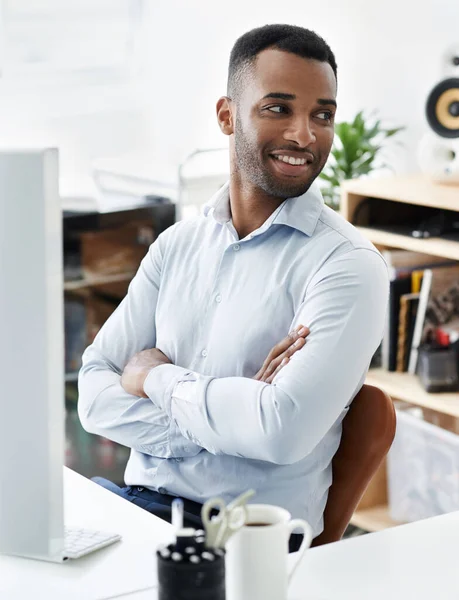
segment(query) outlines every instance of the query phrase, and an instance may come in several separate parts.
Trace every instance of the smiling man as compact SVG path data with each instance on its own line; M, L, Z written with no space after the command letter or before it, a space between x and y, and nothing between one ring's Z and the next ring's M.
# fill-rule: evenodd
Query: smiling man
M323 513L331 480L331 462L340 442L342 419L363 382L372 356L380 342L384 326L388 289L387 269L381 255L355 228L326 206L314 181L324 167L333 141L337 82L335 57L324 40L309 30L289 25L269 25L248 32L237 41L231 53L227 95L217 101L217 117L221 131L229 137L231 174L229 182L211 199L201 218L179 222L159 236L151 247L129 289L128 294L85 353L80 378L79 414L84 428L132 448L125 475L126 488L98 479L99 483L163 518L170 518L170 504L175 495L184 498L188 523L198 523L201 504L211 496L220 495L227 501L251 487L257 491L253 501L283 506L295 516L307 519L317 536L323 529ZM291 549L298 547L299 537L292 536Z

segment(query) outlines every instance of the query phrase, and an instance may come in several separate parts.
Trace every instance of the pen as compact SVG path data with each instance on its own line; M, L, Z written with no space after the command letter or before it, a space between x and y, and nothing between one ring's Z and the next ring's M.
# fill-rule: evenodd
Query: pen
M191 540L194 540L195 534L195 530L192 528L184 528L184 503L182 499L178 498L173 500L171 507L172 511L172 524L176 534L175 550L179 552L183 552L185 548L190 546Z
M183 528L184 512L184 504L182 499L177 498L172 501L172 524L174 528L176 533Z

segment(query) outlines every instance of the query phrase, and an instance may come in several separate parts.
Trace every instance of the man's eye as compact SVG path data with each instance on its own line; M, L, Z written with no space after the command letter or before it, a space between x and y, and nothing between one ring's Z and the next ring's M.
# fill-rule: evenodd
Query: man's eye
M287 108L285 106L279 105L276 105L272 106L265 107L271 112L273 112L279 114L287 112Z
M331 121L333 117L333 113L329 111L323 111L317 115L321 120L330 121Z

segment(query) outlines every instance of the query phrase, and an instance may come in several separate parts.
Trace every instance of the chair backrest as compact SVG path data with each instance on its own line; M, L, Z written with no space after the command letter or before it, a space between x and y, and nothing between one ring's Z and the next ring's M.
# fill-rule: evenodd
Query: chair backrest
M332 473L333 479L324 513L324 531L313 540L312 547L340 540L352 516L370 481L390 448L395 435L396 419L395 412L391 398L379 388L364 384L350 405L349 411L343 421L343 428L341 442L332 462Z

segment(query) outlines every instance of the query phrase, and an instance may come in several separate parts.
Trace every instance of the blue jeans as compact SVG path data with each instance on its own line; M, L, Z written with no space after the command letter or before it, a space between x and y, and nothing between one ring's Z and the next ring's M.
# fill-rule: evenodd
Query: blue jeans
M157 492L144 487L134 486L126 486L122 488L107 479L100 477L95 477L91 480L100 485L106 489L125 499L170 523L171 521L171 504L175 497ZM184 505L184 527L191 527L197 529L202 529L202 522L200 516L202 505L189 500L183 499Z
M134 486L126 486L122 488L110 481L101 477L95 477L91 480L110 491L170 523L171 521L171 504L175 497L157 492L144 487ZM184 527L191 527L197 529L203 529L203 525L200 517L202 505L191 500L183 499L184 505ZM303 536L300 534L292 534L289 543L289 552L294 552L298 550L301 544Z

